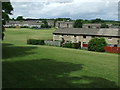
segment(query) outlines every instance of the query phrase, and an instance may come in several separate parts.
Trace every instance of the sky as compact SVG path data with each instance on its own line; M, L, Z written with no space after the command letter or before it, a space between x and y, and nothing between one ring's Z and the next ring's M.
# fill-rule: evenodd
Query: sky
M16 18L18 16L23 16L25 18L63 18L80 19L91 19L100 18L106 20L118 20L118 4L119 0L10 0L13 7L14 8L13 15L10 15L10 18Z

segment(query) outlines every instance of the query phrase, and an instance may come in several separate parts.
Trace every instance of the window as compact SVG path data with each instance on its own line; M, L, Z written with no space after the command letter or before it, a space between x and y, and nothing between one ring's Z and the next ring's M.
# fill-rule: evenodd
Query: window
M108 37L108 40L112 40L112 37Z
M69 28L69 24L67 24L67 28Z
M58 23L58 28L60 28L60 23Z
M95 38L95 36L92 36L92 38Z
M117 40L118 44L120 44L120 40Z
M76 35L73 36L76 37Z
M91 28L91 26L88 26L88 28Z
M114 45L114 47L117 47L117 45Z
M83 38L86 38L86 36L83 36Z
M83 44L88 44L85 42L83 42Z

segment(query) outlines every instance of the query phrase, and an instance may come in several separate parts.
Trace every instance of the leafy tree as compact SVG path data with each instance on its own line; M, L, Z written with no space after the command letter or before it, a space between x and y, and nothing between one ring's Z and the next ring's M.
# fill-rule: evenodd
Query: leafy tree
M23 22L23 20L20 20L20 22Z
M101 28L109 28L109 26L104 23L102 23L101 26Z
M41 28L51 28L51 26L49 26L47 21L45 20L42 21L44 24L41 25Z
M58 18L55 20L59 21L63 21L65 19L61 18Z
M104 52L104 48L107 44L104 38L95 38L91 40L90 40L88 44L88 50L91 51Z
M98 18L90 21L92 22L90 23L103 23L104 21Z
M17 20L21 21L19 20L24 20L23 16L19 16L15 19Z
M76 20L73 26L75 28L82 28L82 24L83 26L82 21L83 20L79 19L77 20Z
M5 25L7 20L8 22L9 20L9 15L12 15L11 11L12 13L13 9L13 8L9 0L7 1L9 2L2 2L2 41L4 37L4 32L3 34L4 30L5 30L3 25ZM1 3L1 2L0 1L0 3Z

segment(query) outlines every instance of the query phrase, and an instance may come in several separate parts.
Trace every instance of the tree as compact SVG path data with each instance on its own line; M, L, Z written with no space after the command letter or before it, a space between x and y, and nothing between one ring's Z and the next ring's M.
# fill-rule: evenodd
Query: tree
M107 44L104 38L95 38L91 40L90 40L88 44L88 50L91 51L104 52L104 48Z
M91 23L103 23L104 21L98 18L97 18L93 20L91 20Z
M109 26L104 23L102 23L101 26L101 28L109 28Z
M76 20L73 26L75 28L82 28L82 21L83 20L79 19L77 20Z
M19 20L24 20L23 16L19 16L15 19L17 20L21 21Z
M4 32L3 34L4 30L4 26L3 25L5 25L7 20L8 22L9 20L9 15L12 15L11 11L12 13L13 9L13 8L9 0L7 1L9 2L2 2L2 39L4 38Z
M44 24L41 25L41 28L51 28L51 26L49 26L47 21L45 20L42 21Z

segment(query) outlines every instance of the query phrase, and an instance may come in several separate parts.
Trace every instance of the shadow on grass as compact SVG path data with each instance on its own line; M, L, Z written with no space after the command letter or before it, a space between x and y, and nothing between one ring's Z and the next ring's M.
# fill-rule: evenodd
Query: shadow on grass
M69 74L74 71L81 71L83 67L83 65L81 64L76 64L65 62L56 62L55 60L49 59L46 58L46 59L33 60L25 61L6 62L3 62L3 88L92 88L100 88L98 87L105 88L116 87L116 86L115 82L112 82L103 78L97 77L91 77L87 76L79 77L70 77ZM84 81L82 83L78 83L80 81ZM87 81L89 81L89 83L83 83ZM72 81L78 82L76 83L72 83L74 82Z
M26 55L33 54L33 52L27 52L30 51L33 49L38 48L36 47L29 47L21 46L23 47L19 46L15 46L12 44L7 44L3 43L2 46L2 58L5 59L15 57L25 56Z

